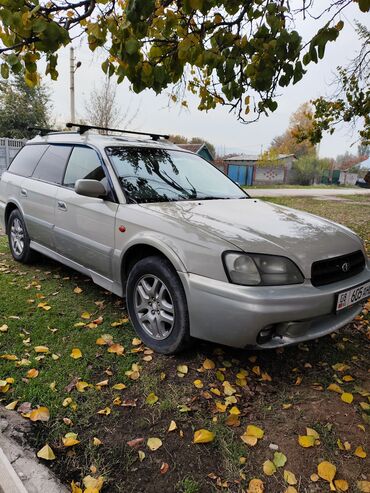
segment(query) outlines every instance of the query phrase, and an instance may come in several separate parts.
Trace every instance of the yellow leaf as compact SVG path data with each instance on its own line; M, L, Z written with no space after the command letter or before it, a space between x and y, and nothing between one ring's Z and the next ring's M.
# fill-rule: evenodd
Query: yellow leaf
M64 399L62 405L64 407L68 407L72 402L72 398L70 397L68 397Z
M276 468L273 462L269 460L268 460L264 462L263 467L263 471L265 475L269 476L273 475L276 471Z
M126 385L122 383L118 383L114 385L113 384L112 389L117 390L122 390L126 388Z
M145 458L145 453L143 451L139 450L138 453L139 459L141 463Z
M81 488L78 486L76 484L73 480L71 483L71 493L83 493Z
M360 407L365 411L369 411L370 409L370 404L366 402L360 402Z
M0 358L11 361L14 361L18 359L18 357L16 355L12 354L4 354L0 356Z
M148 448L152 451L156 451L158 449L162 446L162 442L161 439L154 437L150 437L152 438L148 438L147 443Z
M87 320L91 318L91 314L88 312L86 311L81 314L81 318Z
M15 401L14 401L5 406L6 409L10 410L14 410L16 407L19 401L17 400Z
M353 395L350 393L345 392L341 394L341 400L346 403L352 403L353 399Z
M283 409L286 410L292 407L292 404L290 403L283 403L282 406Z
M297 484L297 480L295 474L287 470L284 470L284 480L290 485L295 485Z
M110 353L114 353L118 355L123 355L124 351L124 347L122 345L118 344L113 344L108 348L108 352Z
M80 349L78 348L73 348L70 355L73 359L78 359L82 357L82 353Z
M216 401L215 406L216 404L216 408L219 412L224 413L226 411L227 407L227 406L219 401Z
M109 380L107 379L102 381L101 381L95 384L97 386L95 387L100 387L107 386L109 384Z
M195 387L199 389L203 388L203 384L201 380L199 379L198 379L193 382L193 383Z
M46 407L40 407L36 409L32 411L31 411L29 419L34 422L37 421L43 421L45 422L49 420L50 416L49 409Z
M360 491L362 493L370 493L370 481L357 481L357 487Z
M333 480L335 476L336 472L336 466L327 461L322 461L324 462L319 463L317 469L317 470L319 477L331 483Z
M295 487L291 486L287 486L289 487L283 492L286 493L298 493Z
M307 436L312 436L316 439L319 439L320 437L318 433L314 429L310 428L308 428L307 426L306 431Z
M242 441L248 445L250 446L254 446L256 445L258 440L256 437L248 435L245 432L241 437Z
M168 430L168 432L171 432L177 429L177 425L175 421L171 420Z
M27 372L26 376L31 379L35 378L39 375L39 371L38 370L33 368L34 369L31 369Z
M38 353L47 353L49 352L49 348L46 346L38 346L34 347L35 352Z
M56 457L53 451L49 445L47 443L45 446L40 449L37 453L37 457L47 460L52 460L56 459Z
M332 367L335 371L342 372L349 369L350 367L347 365L343 363L338 363L334 365L332 365Z
M358 446L354 452L354 456L355 455L358 457L363 459L366 458L367 455L365 450L364 450L362 446Z
M72 291L76 294L81 294L83 291L81 288L77 287Z
M256 437L257 439L261 439L264 435L264 431L260 428L254 425L248 425L246 430L246 434L250 436Z
M236 415L234 416L240 415L240 411L237 406L233 406L229 411L230 415Z
M299 435L298 440L298 442L301 447L306 448L313 447L315 444L315 437L311 435L312 436L308 435L304 436Z
M0 327L0 332L7 332L8 330L8 325L4 324L1 326Z
M152 392L147 396L146 401L146 403L150 405L154 405L158 400L158 396L153 392Z
M222 384L224 390L224 394L227 396L230 396L236 393L236 389L227 381L224 381Z
M186 365L178 365L177 368L177 370L179 373L184 375L188 373L188 366Z
M334 484L336 489L340 492L344 492L348 490L349 486L347 481L346 480L338 479L339 480L334 480Z
M315 482L319 481L319 476L315 473L313 473L310 477L311 481Z
M97 479L89 475L83 478L83 483L86 489L85 489L84 493L99 493L103 486L104 481L104 477L100 475Z
M85 390L85 388L90 386L90 384L84 381L78 381L76 384L76 388L78 392L84 392Z
M303 379L303 377L299 376L298 376L295 382L295 386L296 384L297 386L301 384Z
M354 380L354 378L350 375L347 375L343 376L342 380L346 382L349 382Z
M342 390L339 386L339 385L333 383L331 384L327 387L327 390L335 392L341 394L344 392Z
M122 401L120 397L116 397L113 401L113 405L120 406L122 403Z
M56 382L54 381L49 384L49 388L53 391L57 390L56 389Z
M96 446L100 446L102 444L101 440L100 440L96 437L94 437L93 440L93 445Z
M260 479L254 478L255 479L250 480L247 491L247 493L263 493L264 491L264 485L262 481Z
M197 444L204 443L208 443L213 441L215 437L214 433L204 429L200 429L200 430L195 431L193 441L193 443Z
M203 363L203 368L207 370L210 370L215 368L215 363L211 360L207 358Z
M103 415L109 415L111 413L111 409L109 407L105 407L105 408L98 411L97 413Z
M132 344L133 346L137 346L142 344L142 343L141 339L140 339L136 337L134 339L133 337Z
M80 443L80 441L73 437L63 437L62 440L64 446L66 447L70 447L75 445L79 443Z

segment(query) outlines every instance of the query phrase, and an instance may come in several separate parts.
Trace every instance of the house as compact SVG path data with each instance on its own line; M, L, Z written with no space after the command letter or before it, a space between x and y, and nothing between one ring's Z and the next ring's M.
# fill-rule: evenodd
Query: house
M286 183L288 174L292 167L292 165L296 158L294 154L280 154L272 158L262 158L258 155L239 154L241 155L232 156L224 158L225 167L225 173L234 181L241 185L251 186L253 184L271 184Z
M214 158L212 154L205 143L200 143L198 144L175 144L179 147L184 149L185 150L190 151L196 154L197 154L213 164Z

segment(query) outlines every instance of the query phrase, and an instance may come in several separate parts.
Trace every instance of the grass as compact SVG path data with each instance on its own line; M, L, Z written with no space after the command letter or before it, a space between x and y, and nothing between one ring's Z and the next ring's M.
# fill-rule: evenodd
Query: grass
M248 483L254 477L263 479L266 492L279 493L286 490L281 469L272 477L263 476L262 463L274 455L268 444L277 444L288 459L287 467L299 477L300 493L322 493L330 490L322 481L314 485L309 479L319 461L325 459L337 464L339 476L350 481L349 493L356 493L356 479L368 477L368 460L357 459L352 452L359 445L363 445L370 456L370 444L367 437L370 420L359 404L368 398L362 393L368 379L368 335L369 315L335 335L282 351L267 351L256 354L198 342L192 350L180 356L169 357L153 354L153 361L143 361L143 347L133 346L134 331L128 321L122 300L96 286L89 280L73 271L42 257L33 265L26 267L12 261L4 236L0 238L0 327L8 325L7 331L0 331L0 355L13 354L18 360L0 359L0 379L15 378L7 392L0 395L3 405L18 399L19 403L30 402L33 407L48 406L51 417L47 423L35 423L30 440L36 452L48 441L58 458L49 464L64 482L79 481L95 467L98 475L105 476L105 493L160 491L164 493L205 493L220 491L235 493L247 491ZM355 195L342 202L321 201L306 197L282 197L265 199L272 202L327 217L352 228L370 245L370 198ZM331 367L339 362L346 362L355 381L340 384L346 391L354 393L353 405L343 403L338 395L325 389L344 375ZM216 376L216 368L223 372L226 380L236 387L235 400L224 413L217 412L214 401L224 402L223 386ZM260 426L266 433L254 448L250 448L239 439L249 423ZM297 443L297 436L304 433L307 425L319 432L321 445L311 449L301 449ZM125 346L124 356L108 353L107 346L96 345L96 341L102 334L110 334L115 342ZM192 444L194 431L201 428L214 431L216 438L212 444ZM224 422L232 404L240 410L240 426L231 427ZM62 446L61 439L69 431L77 432L80 444L69 450ZM84 393L65 389L74 378L92 384ZM146 446L147 437L160 437L164 445L153 453ZM140 364L140 379L133 381L125 374L134 362ZM128 447L127 442L139 438L145 439L139 449L146 454L141 462L138 457L138 449ZM235 381L240 368L248 370L247 385L240 388ZM352 451L342 454L338 451L337 438L352 442ZM112 403L117 398L130 400L137 399L136 407L123 407ZM202 363L207 357L217 364L214 370L202 371ZM176 367L185 363L190 370L184 378L178 378ZM145 399L152 391L158 396L159 401L150 407ZM257 367L271 376L272 381L265 381L258 376ZM27 373L32 367L40 371L36 379L27 378ZM86 324L102 316L102 324L89 329ZM73 348L81 349L82 357L74 360L70 355ZM111 386L122 381L128 388L116 392ZM48 353L36 353L35 346L48 346ZM168 433L169 422L176 420L177 430ZM107 416L96 413L107 406L112 412ZM198 390L193 383L195 379L201 379L204 387ZM98 437L103 443L100 447L93 446L93 437ZM159 472L164 463L170 465L167 474ZM188 406L189 412L179 412L180 403ZM73 404L63 407L62 402L69 396ZM96 384L107 379L109 384L97 389ZM38 303L47 303L51 308L46 312ZM91 315L89 319L80 318L86 310ZM366 425L365 434L357 425ZM240 465L240 457L246 457L245 463ZM79 294L74 291L77 286L83 291ZM111 326L119 320L123 325ZM212 390L221 392L217 398Z

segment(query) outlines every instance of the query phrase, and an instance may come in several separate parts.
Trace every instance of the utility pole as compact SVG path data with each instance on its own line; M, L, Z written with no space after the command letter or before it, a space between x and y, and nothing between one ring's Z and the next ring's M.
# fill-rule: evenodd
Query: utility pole
M75 123L75 82L74 78L76 70L81 66L81 62L77 62L77 65L75 62L74 49L72 46L70 49L70 119L72 123Z

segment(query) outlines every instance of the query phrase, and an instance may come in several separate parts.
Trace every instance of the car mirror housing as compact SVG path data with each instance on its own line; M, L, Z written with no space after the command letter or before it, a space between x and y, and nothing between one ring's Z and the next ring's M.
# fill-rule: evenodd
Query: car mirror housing
M102 198L106 197L107 192L104 186L100 181L92 179L78 179L75 184L75 192L80 195L89 197Z

